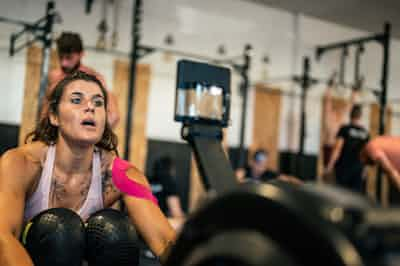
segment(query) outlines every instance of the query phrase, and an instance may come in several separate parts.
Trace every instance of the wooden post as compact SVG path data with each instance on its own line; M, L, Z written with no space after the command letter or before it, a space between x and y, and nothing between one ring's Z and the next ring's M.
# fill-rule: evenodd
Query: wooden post
M253 136L249 154L260 148L267 150L269 154L268 165L269 168L276 171L279 167L279 135L280 125L281 103L281 93L279 89L274 89L266 87L261 84L256 85L254 101L253 121Z
M137 71L133 112L133 138L131 141L130 160L136 167L142 171L145 171L147 151L147 136L146 132L147 126L148 101L149 91L149 85L151 73L149 65L137 65L136 70ZM113 91L116 97L120 111L120 121L115 130L115 132L118 138L118 150L121 155L123 153L125 142L125 126L126 116L128 91L129 69L129 65L128 61L119 60L115 60L114 64L114 68Z
M36 46L32 46L27 48L26 65L26 69L24 87L23 109L22 114L20 127L19 134L19 145L24 144L25 138L27 134L34 130L36 123L37 119L38 105L38 101L40 84L40 80L42 57L42 49ZM49 71L50 71L58 66L57 54L55 50L52 50L50 60L50 66Z

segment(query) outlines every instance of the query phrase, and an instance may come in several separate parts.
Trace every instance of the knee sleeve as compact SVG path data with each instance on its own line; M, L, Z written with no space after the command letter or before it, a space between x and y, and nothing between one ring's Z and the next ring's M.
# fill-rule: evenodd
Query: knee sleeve
M35 265L44 266L81 266L85 252L85 231L83 222L77 214L71 210L63 208L53 208L40 213L31 220L26 226L22 236L22 241L24 245Z
M86 240L87 252L86 256L89 266L112 266L116 265L121 266L133 266L139 264L139 256L140 250L138 242L138 238L134 227L127 216L121 212L113 209L104 209L95 213L88 219L86 227Z

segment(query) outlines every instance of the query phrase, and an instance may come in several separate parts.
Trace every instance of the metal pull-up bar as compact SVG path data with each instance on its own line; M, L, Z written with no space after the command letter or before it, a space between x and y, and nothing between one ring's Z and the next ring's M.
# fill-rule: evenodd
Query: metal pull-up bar
M354 81L355 85L353 86L358 87L354 89L361 89L362 85L362 78L360 73L361 57L364 51L364 46L361 44L360 44L357 49L355 53L355 62L354 77Z
M301 88L302 88L301 99L301 119L300 130L299 151L299 155L304 155L304 150L306 135L306 108L307 92L311 85L317 82L317 81L311 78L310 73L311 72L310 65L310 61L309 57L304 57L303 60L303 73L301 77L294 77L294 81L295 81L300 84Z
M346 85L345 84L345 79L346 65L346 61L348 54L348 47L346 46L342 48L342 50L340 60L339 78L339 84L342 86Z
M358 38L342 42L335 43L322 46L317 46L316 51L316 57L318 61L324 53L329 51L357 45L363 44L374 41L380 42L382 45L390 39L390 30L391 26L389 23L385 23L384 28L384 32L379 34L374 34L374 35L362 38Z

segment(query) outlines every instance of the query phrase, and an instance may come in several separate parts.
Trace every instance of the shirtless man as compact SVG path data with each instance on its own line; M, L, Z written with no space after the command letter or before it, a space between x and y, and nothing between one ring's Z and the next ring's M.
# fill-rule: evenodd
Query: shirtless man
M39 122L35 130L29 136L28 143L6 152L0 159L0 212L3 216L0 220L0 266L33 266L33 256L26 251L18 239L23 229L23 225L42 212L54 208L67 208L80 216L84 222L97 211L110 206L121 198L126 205L129 219L153 252L163 263L169 250L177 235L159 208L154 196L150 193L150 186L145 176L130 163L119 158L116 154L117 140L108 123L106 113L108 101L106 91L102 84L95 76L78 71L67 76L56 85L49 96L49 109ZM44 241L59 241L64 240L56 237L40 238ZM35 247L43 247L37 243Z
M389 179L400 192L400 137L384 136L378 136L369 141L366 145L361 152L361 159L364 163L369 164L376 164L382 168L382 169L387 175Z
M105 88L107 88L104 78L102 75L91 68L86 66L81 63L82 58L84 55L83 43L79 34L70 32L63 32L56 42L59 59L60 68L52 71L48 74L49 85L46 92L46 96L50 95L55 85L67 75L72 74L78 70L96 76L102 83ZM120 117L116 99L114 95L107 89L107 95L109 100L109 104L107 108L107 116L110 125L113 130L119 121ZM44 110L47 110L47 99L44 99Z

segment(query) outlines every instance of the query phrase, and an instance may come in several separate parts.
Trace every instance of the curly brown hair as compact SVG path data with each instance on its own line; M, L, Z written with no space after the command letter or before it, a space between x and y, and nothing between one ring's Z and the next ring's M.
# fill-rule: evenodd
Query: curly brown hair
M106 90L100 81L93 75L80 71L78 71L71 75L68 75L63 79L57 83L52 92L48 97L48 110L45 115L42 116L37 124L35 129L26 136L25 142L41 141L49 145L55 144L58 137L58 127L54 126L50 123L50 113L58 114L58 107L65 87L72 82L78 80L82 80L96 83L100 88L103 94L105 103L104 108L107 108L108 99ZM117 152L117 137L111 129L111 128L107 120L106 123L102 138L96 145L98 147L105 150Z

